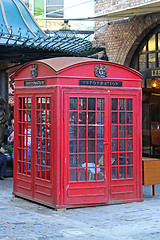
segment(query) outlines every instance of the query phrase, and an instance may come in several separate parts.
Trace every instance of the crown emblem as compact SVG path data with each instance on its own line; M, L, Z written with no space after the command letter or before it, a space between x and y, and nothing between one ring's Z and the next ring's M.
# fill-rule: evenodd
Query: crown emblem
M37 65L33 64L32 66L31 64L31 72L30 73L32 78L36 78L37 76Z
M107 75L107 66L102 67L102 64L99 65L99 66L96 64L95 63L94 70L95 68L94 72L95 76L99 78L105 78Z

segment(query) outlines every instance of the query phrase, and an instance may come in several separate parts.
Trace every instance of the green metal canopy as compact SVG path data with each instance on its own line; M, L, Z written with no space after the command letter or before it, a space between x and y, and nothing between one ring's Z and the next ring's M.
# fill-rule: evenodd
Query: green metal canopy
M97 48L93 47L91 42L85 39L76 37L74 34L70 35L66 33L62 35L63 34L56 33L52 36L48 36L43 32L34 19L24 4L21 0L0 0L0 61L8 61L16 63L23 63L31 60L40 59L51 57L68 56L81 56L85 57L94 54L105 49L98 47Z

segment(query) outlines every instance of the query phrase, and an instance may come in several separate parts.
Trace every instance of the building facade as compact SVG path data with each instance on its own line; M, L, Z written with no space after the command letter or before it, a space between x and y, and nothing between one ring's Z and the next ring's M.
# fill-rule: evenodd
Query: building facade
M142 103L143 109L142 124L143 156L150 157L160 157L160 83L160 14L159 9L160 5L160 1L155 1L151 0L145 1L140 0L134 1L132 0L128 1L96 0L95 3L95 13L104 16L102 21L97 21L95 25L95 41L106 48L107 55L110 61L128 66L140 71L143 75L142 85L143 95ZM114 15L119 14L119 19L114 19ZM108 21L104 21L105 17ZM148 11L146 15L146 11Z

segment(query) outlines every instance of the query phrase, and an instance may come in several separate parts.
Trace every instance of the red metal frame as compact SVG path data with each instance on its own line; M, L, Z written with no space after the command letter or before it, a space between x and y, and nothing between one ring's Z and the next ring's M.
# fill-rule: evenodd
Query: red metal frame
M62 208L95 205L96 204L128 202L142 200L141 148L141 76L132 70L116 64L95 60L82 60L71 64L72 58L66 58L66 65L61 63L57 64L58 61L65 61L61 58L56 61L55 59L34 62L38 67L38 77L33 80L30 75L30 68L33 63L29 63L23 66L15 75L15 125L14 194L55 208ZM107 67L107 76L100 79L94 76L94 66L100 64ZM79 80L82 80L98 82L99 86L79 86ZM111 86L103 85L106 80L115 83ZM34 81L32 86L24 86L25 81L30 82ZM122 87L113 87L118 82L122 82ZM45 82L45 85L38 85L40 81Z

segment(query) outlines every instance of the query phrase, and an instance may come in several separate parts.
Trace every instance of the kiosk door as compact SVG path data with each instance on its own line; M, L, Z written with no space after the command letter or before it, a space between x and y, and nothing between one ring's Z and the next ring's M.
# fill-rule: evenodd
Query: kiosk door
M108 175L108 154L108 95L96 94L72 94L66 93L65 96L64 125L64 144L65 154L64 158L65 162L64 177L64 204L79 204L102 203L108 201Z

